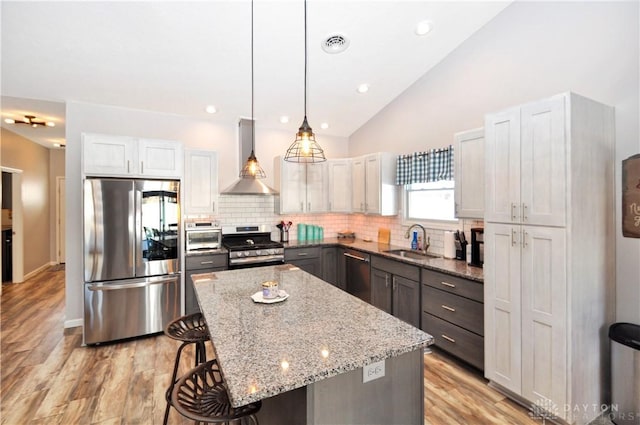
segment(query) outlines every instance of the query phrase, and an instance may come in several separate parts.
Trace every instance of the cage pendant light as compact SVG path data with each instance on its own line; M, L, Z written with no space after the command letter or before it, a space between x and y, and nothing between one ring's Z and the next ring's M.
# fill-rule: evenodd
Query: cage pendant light
M304 1L304 29L305 51L304 60L305 58L304 71L304 118L302 124L297 133L295 141L291 144L286 153L284 159L289 162L308 163L322 162L326 160L323 150L315 140L315 136L307 120L307 28L307 1Z
M257 179L261 179L266 177L266 174L259 164L254 152L255 148L255 131L254 108L254 5L253 0L251 2L251 132L252 150L246 162L239 175L240 178Z

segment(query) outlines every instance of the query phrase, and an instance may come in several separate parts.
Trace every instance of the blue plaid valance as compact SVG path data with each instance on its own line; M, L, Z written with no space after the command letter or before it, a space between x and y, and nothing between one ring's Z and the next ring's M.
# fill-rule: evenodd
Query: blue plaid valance
M401 185L405 185L415 183L424 183L445 180L453 180L454 176L453 151L453 146L449 144L449 147L421 152L405 155L399 155L397 159L397 169L396 184Z

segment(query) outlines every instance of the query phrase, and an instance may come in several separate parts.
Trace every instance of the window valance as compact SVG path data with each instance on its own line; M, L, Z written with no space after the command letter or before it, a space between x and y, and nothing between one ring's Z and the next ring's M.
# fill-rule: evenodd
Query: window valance
M433 149L432 150L405 155L399 155L397 159L397 167L396 184L400 185L404 185L416 183L424 183L445 180L453 180L454 176L454 149L451 144L447 148Z

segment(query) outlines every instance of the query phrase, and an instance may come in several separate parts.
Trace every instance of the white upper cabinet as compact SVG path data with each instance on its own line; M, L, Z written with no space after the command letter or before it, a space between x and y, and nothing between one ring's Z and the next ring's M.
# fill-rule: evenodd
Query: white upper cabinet
M455 197L456 217L461 218L475 218L480 219L484 218L485 166L484 128L480 128L454 134L455 152Z
M328 208L328 212L336 212L347 213L351 212L352 194L352 186L351 163L351 159L335 159L327 161L328 181L328 197L329 195Z
M397 188L395 184L397 163L395 154L383 152L379 152L352 159L352 185L353 189L352 200L352 212L360 212L368 214L375 214L388 216L397 215Z
M181 178L183 170L183 148L181 143L176 141L149 139L142 139L131 137L86 133L82 135L84 172L88 175L109 176L142 177Z
M326 163L307 164L287 162L281 157L275 157L274 162L274 177L275 185L279 192L276 196L275 207L277 214L294 213L317 213L326 212L328 203L327 192L327 180Z
M218 156L216 151L209 151L191 150L187 149L185 152L184 185L185 202L184 211L186 215L193 214L212 214L216 213L218 192Z
M184 158L183 147L181 143L173 141L153 139L138 139L139 165L139 174L144 176L163 177L172 177L181 178L183 173L183 166Z
M83 150L84 170L85 174L106 175L121 175L128 176L132 174L137 174L138 156L137 139L130 137L125 137L97 134L82 134Z
M485 177L487 181L487 198L485 220L496 222L530 224L554 226L564 226L566 222L566 188L567 184L566 157L567 141L565 137L565 97L559 96L487 116L485 121L486 141Z

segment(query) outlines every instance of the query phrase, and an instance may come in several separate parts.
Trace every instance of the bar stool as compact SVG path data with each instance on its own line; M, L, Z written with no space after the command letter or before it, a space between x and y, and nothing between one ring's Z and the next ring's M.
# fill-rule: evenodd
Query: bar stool
M195 367L206 362L206 350L205 343L209 338L208 328L201 313L196 313L180 317L167 324L164 330L164 334L171 338L182 342L176 354L175 362L170 385L166 393L166 406L163 424L167 424L169 412L171 405L171 395L177 380L177 373L181 357L182 350L187 346L191 344L195 344Z
M173 407L183 416L199 423L229 423L234 420L241 424L249 424L248 419L252 425L258 425L258 420L255 415L261 408L261 400L234 409L230 404L226 387L222 378L217 360L213 359L196 367L180 378L174 387L171 398Z

